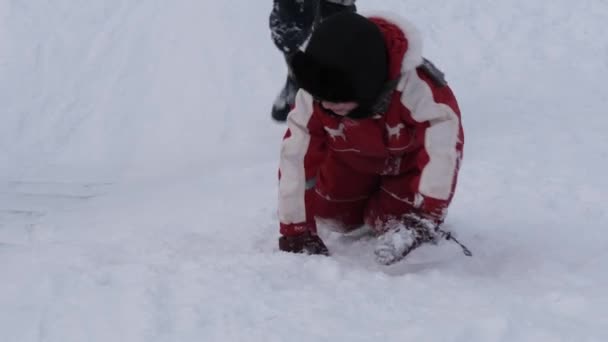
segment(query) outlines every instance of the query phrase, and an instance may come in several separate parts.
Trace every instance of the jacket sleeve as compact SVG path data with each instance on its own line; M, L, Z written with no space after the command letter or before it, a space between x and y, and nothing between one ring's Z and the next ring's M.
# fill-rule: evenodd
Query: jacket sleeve
M281 151L279 169L279 199L278 212L280 223L280 234L285 235L296 235L305 231L316 232L313 210L314 188L319 167L326 155L326 134L322 124L316 115L311 95L301 89L297 94L294 108L290 113L287 120L288 128L281 146Z
M460 167L464 142L464 135L460 118L460 111L454 95L448 85L438 85L423 71L418 69L407 72L401 85L402 95L401 102L409 111L411 117L417 124L422 146L416 153L415 159L416 171L413 177L414 193L412 197L414 206L421 215L441 223L445 216L455 190L458 172Z

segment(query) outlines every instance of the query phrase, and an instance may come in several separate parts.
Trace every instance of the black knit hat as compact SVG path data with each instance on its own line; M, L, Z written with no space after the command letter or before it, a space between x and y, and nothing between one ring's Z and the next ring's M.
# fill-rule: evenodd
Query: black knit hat
M388 58L383 36L377 25L359 14L348 12L344 12L329 17L316 27L304 52L297 52L290 59L291 70L299 86L318 98L328 101L337 102L345 102L354 101L359 103L361 107L371 108L382 89L388 78Z

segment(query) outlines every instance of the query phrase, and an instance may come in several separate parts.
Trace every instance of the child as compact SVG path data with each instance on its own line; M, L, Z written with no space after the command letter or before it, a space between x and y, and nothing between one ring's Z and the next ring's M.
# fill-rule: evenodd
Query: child
M376 258L379 263L390 264L400 260L422 243L435 241L454 193L462 154L464 139L457 102L442 73L421 56L421 40L415 28L404 20L383 16L366 18L353 12L344 12L332 16L320 23L313 33L304 52L298 51L288 60L294 77L301 89L297 94L295 104L287 119L288 129L281 147L279 193L280 249L289 252L328 255L328 249L317 234L316 219L346 232L367 224L377 235Z

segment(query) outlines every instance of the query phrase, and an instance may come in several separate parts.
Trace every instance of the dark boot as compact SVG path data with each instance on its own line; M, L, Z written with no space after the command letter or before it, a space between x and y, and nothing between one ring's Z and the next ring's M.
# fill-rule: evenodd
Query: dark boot
M283 122L286 121L288 115L291 110L294 106L295 98L298 88L295 82L289 74L282 89L276 98L273 104L271 113L273 119L279 122Z
M287 56L297 51L300 46L307 40L316 24L325 18L342 11L356 11L355 0L333 1L318 0L312 1L290 0L274 0L272 9L269 19L269 24L271 32L271 37L277 48ZM283 88L275 100L272 109L272 118L278 122L282 122L286 121L287 115L293 106L298 87L293 79L289 75Z

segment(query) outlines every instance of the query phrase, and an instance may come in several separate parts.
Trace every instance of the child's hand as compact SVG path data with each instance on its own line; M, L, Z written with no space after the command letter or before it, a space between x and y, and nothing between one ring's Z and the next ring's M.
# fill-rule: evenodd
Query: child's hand
M297 253L303 253L311 255L324 255L328 256L329 254L328 248L326 246L318 235L313 235L309 232L305 232L301 234L294 236L281 236L279 239L279 248L281 251Z

